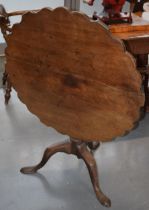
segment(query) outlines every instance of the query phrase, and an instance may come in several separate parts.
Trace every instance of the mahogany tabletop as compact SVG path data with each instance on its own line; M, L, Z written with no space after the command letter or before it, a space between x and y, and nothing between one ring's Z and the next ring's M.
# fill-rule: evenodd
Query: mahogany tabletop
M126 51L122 42L114 38L109 31L101 24L92 21L86 16L77 12L71 12L63 8L58 8L54 10L44 9L36 13L28 13L23 16L21 23L13 26L12 32L7 38L6 60L7 58L6 68L13 86L17 92L20 99L27 105L28 109L38 117L45 124L54 128L62 133L84 141L108 141L115 137L122 135L133 128L134 124L139 118L140 112L140 108L144 103L144 97L141 91L141 77L136 68L133 57Z

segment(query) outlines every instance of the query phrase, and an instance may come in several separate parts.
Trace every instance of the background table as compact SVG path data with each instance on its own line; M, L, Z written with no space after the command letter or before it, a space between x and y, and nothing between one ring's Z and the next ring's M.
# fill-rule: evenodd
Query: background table
M145 104L144 108L146 112L147 111L149 110L149 99L148 80L149 79L148 74L149 69L148 66L149 44L149 22L143 20L140 16L141 15L140 13L136 15L133 15L133 23L131 24L125 24L111 25L109 28L113 35L119 38L123 41L125 45L127 50L136 58L136 61L137 67L143 75L144 79L143 82L145 95L146 101L145 99Z

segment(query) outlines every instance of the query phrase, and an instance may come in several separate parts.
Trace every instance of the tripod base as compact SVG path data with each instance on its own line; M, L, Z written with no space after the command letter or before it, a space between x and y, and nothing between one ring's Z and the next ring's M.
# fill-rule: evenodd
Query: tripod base
M72 139L70 140L72 141L68 142L60 143L56 145L54 145L46 149L44 153L43 157L40 163L34 166L30 167L26 167L21 169L21 172L25 174L30 174L35 173L41 168L45 165L51 156L58 152L63 152L68 154L72 154L76 155L79 159L83 159L88 169L93 186L96 196L99 201L102 205L106 207L110 207L111 206L111 202L109 198L105 195L103 193L100 188L100 186L98 180L98 174L97 169L96 162L92 154L92 151L96 149L99 145L97 142L97 144L93 143L86 143Z

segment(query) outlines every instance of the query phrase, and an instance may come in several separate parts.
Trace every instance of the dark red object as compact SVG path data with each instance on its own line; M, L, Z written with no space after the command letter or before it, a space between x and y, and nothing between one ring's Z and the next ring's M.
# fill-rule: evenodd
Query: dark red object
M104 12L109 15L102 16L104 17L99 17L96 12L94 12L93 17L94 21L95 20L99 19L103 21L104 23L110 25L108 24L125 23L132 23L132 21L131 12L129 12L128 16L123 16L122 17L121 12L126 0L103 0L102 4L104 8ZM88 5L93 5L93 4L95 0L90 0L89 2L88 0Z
M125 2L125 0L103 0L102 6L103 5L104 6L104 10L109 13L119 14L120 13Z
M103 0L102 4L104 7L104 11L110 13L120 13L124 4L126 0ZM93 4L95 0L90 0L89 2L88 0L88 5L93 5Z

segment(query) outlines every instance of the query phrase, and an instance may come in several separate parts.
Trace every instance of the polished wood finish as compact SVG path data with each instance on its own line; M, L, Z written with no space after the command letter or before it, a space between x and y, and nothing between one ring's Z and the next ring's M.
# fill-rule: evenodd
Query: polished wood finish
M149 22L145 21L140 17L139 16L134 14L133 17L133 23L131 24L111 25L109 28L111 32L114 36L119 38L124 41L127 48L133 55L142 54L149 54Z
M149 24L148 22L144 20L140 17L134 14L131 16L133 17L133 21L132 24L114 24L109 26L110 31L114 34L114 33L118 34L116 35L122 39L128 39L130 37L134 36L134 37L142 35L149 35Z
M90 21L88 17L77 12L70 12L63 8L59 8L52 11L48 9L44 9L37 13L28 13L23 16L21 24L16 24L12 29L12 33L6 38L8 46L6 52L7 62L6 69L11 79L12 84L18 93L19 97L27 106L30 111L39 117L41 121L47 125L55 128L62 133L83 141L108 141L117 136L122 135L133 128L134 124L139 118L139 111L144 102L143 94L140 90L141 84L141 78L136 69L133 57L125 51L123 44L118 40L112 37L108 30L104 25Z
M132 53L133 55L136 54L149 54L149 22L145 21L140 17L139 16L134 14L132 17L133 17L133 23L131 24L111 25L109 28L112 34L117 37L124 41L128 51Z
M129 25L128 24L120 25L113 25L109 28L112 33L115 37L119 38L123 41L125 45L127 50L134 56L136 60L137 68L139 70L143 77L143 83L145 95L145 101L144 110L145 112L149 110L149 93L148 84L149 76L148 71L149 60L148 62L149 48L149 22L142 20L141 15L141 13L133 15L133 23Z
M45 150L43 157L40 163L34 166L22 168L21 171L22 173L27 174L31 174L36 172L46 164L50 157L51 158L55 153L60 152L62 152L68 154L72 154L76 155L79 159L83 159L88 169L93 186L97 199L99 200L102 205L106 207L110 207L111 206L111 202L109 198L105 195L104 194L100 188L98 178L98 173L97 169L96 162L88 146L88 144L72 139L70 140L72 141L57 144L50 147Z

